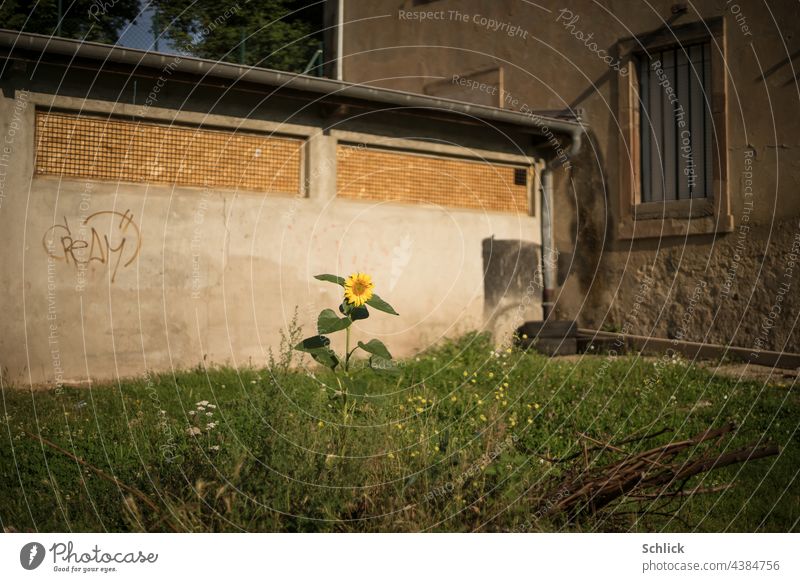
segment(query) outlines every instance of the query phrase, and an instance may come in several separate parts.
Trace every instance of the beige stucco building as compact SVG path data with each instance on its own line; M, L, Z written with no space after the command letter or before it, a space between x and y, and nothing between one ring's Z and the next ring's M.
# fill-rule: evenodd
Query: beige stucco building
M5 385L61 385L209 364L263 365L296 311L307 335L314 333L317 313L341 301L335 286L312 279L318 273L370 272L377 284L376 291L398 310L399 319L376 314L358 324L358 338L379 337L399 356L408 355L444 338L487 327L502 336L526 319L541 317L540 290L537 286L541 249L539 175L553 136L575 135L580 124L436 98L227 64L5 31L0 33L0 230L5 238L0 285L4 313L0 327L0 361Z
M797 329L800 244L798 131L797 26L792 4L777 1L758 9L735 1L562 3L509 0L342 0L327 3L327 73L333 80L18 33L0 32L0 228L6 242L2 251L0 355L4 384L70 384L210 363L262 365L296 312L306 332L314 331L317 312L337 304L337 289L311 278L321 272L369 271L401 318L375 316L358 325L363 337L380 337L401 357L472 329L491 329L501 343L520 322L545 316L576 321L583 328L800 353Z
M631 2L480 0L376 0L372 2L344 0L329 3L329 23L340 24L343 35L330 34L328 50L343 57L331 60L330 73L348 81L522 111L532 110L582 119L586 126L582 147L568 165L554 171L554 231L559 260L554 296L556 317L576 320L584 327L761 349L799 352L800 247L800 132L796 5L789 2L752 3L722 0Z

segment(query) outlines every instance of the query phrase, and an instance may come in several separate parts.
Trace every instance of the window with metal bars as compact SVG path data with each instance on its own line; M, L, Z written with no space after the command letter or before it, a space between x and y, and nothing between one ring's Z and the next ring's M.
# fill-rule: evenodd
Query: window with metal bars
M640 121L641 202L656 202L710 197L712 185L712 139L710 42L705 42L651 52L638 58Z

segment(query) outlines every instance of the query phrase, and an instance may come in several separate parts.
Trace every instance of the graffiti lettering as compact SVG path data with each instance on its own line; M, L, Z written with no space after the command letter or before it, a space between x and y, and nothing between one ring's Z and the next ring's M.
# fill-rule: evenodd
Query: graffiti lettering
M91 214L83 221L81 231L88 229L88 241L74 236L65 216L62 224L56 224L45 231L42 240L43 247L49 256L56 260L61 260L76 267L94 262L104 265L108 265L111 270L111 282L113 283L120 266L127 267L135 261L139 254L141 247L140 231L133 219L133 215L129 209L124 212L112 211L101 211Z

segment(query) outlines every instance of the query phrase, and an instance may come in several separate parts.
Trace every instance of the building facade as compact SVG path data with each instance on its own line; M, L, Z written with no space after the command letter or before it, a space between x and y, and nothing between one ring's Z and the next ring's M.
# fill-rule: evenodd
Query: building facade
M402 317L375 317L359 322L357 336L382 338L399 357L475 328L507 332L526 319L541 317L540 291L534 287L542 248L538 181L548 135L571 135L577 124L442 99L222 63L4 31L0 33L0 230L5 236L0 283L4 312L0 340L4 384L61 385L209 364L263 365L296 314L307 335L314 332L318 311L342 301L336 289L313 279L316 273L371 273L378 293L394 305Z
M799 100L796 6L786 1L758 5L734 1L570 2L499 0L375 0L330 2L329 22L341 22L343 34L331 37L328 47L341 53L340 74L347 81L449 98L521 112L534 111L579 118L586 124L583 145L568 165L554 171L554 234L558 260L554 317L578 320L580 326L642 335L800 353L800 334L797 330L800 291L800 199Z

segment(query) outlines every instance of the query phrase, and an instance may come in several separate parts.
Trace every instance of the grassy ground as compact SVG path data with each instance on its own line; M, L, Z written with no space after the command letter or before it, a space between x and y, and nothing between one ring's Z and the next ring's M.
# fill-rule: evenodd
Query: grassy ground
M378 375L367 369L356 370L347 382L352 393L346 413L329 388L337 383L327 371L290 371L285 360L265 369L212 369L145 377L109 386L46 392L3 389L0 434L0 524L8 530L27 531L523 531L798 531L800 515L799 444L800 401L797 390L714 377L706 370L677 361L590 357L578 362L561 362L514 350L494 352L486 337L472 335L402 363L400 376ZM533 512L546 501L565 466L542 460L578 452L577 432L612 441L666 427L675 429L645 447L690 435L732 420L740 427L730 447L766 439L782 446L782 455L697 476L690 485L712 486L732 482L736 486L721 493L691 497L670 507L676 515L632 515L621 510L571 522ZM39 435L64 450L60 451L30 435Z

